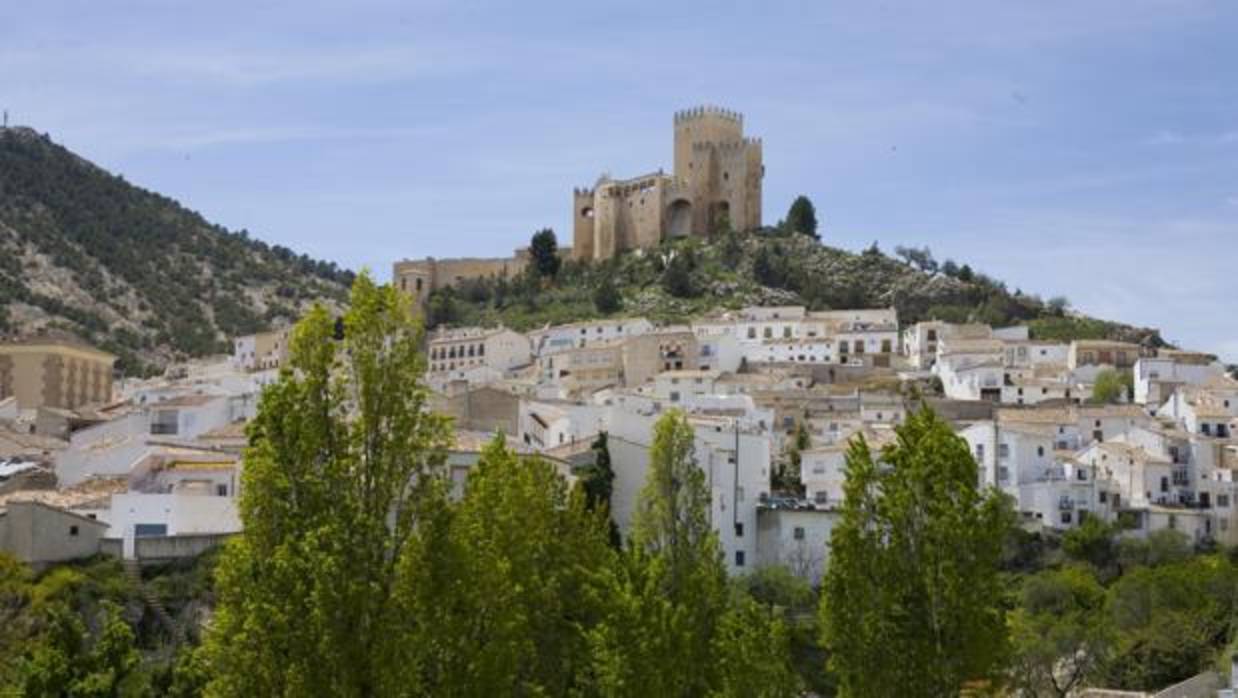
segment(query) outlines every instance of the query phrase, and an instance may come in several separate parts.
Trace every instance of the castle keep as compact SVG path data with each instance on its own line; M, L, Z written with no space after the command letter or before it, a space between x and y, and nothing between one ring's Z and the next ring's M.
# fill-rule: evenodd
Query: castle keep
M739 113L716 107L699 107L674 114L674 168L672 176L660 171L628 180L615 180L603 175L592 188L573 190L573 256L577 259L604 260L624 251L655 246L667 237L709 236L724 215L735 229L746 230L760 227L763 171L761 140L743 136L743 117Z

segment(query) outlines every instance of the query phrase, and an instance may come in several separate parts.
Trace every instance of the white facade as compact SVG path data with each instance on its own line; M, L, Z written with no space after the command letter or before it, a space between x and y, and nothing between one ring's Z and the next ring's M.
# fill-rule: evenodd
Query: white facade
M428 346L429 372L437 373L465 372L476 369L487 368L500 373L530 363L532 359L530 339L523 334L504 328L491 329L479 328L462 328L438 333L430 339Z
M573 348L583 348L599 342L608 342L649 333L655 328L646 318L637 318L599 320L549 327L529 333L534 354L539 357Z
M718 533L729 571L741 574L756 565L757 505L769 493L771 446L767 436L739 426L733 419L690 416L696 435L695 458L704 471L711 494L711 518ZM610 452L616 476L612 498L612 512L622 531L627 531L639 492L644 483L649 463L649 448L654 424L660 415L652 414L644 415L614 409L610 419Z

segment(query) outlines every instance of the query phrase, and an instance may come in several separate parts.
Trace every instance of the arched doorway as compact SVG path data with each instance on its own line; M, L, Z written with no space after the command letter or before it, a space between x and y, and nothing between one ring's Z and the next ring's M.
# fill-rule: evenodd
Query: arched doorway
M666 226L667 236L672 238L688 236L691 232L692 214L691 203L685 199L677 199L671 203L667 210L667 222Z

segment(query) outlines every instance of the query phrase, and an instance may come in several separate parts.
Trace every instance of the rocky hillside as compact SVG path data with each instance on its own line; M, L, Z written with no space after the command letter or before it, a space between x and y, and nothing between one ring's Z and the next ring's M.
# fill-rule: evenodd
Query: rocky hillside
M684 240L643 253L628 254L601 264L566 263L553 279L528 277L477 281L431 297L429 321L441 324L504 323L517 329L613 314L644 315L661 322L682 322L699 314L751 305L803 304L814 310L896 306L904 324L926 319L985 322L997 326L1028 323L1035 338L1052 339L1114 338L1154 346L1164 344L1157 330L1090 318L1071 311L1065 299L1046 300L1008 288L1003 283L955 263L917 265L886 255L876 245L859 254L827 246L809 237L771 228L747 234L729 233L710 241Z
M129 374L150 373L171 360L228 350L228 337L260 330L295 318L312 299L342 299L353 273L250 238L246 232L230 232L168 198L138 187L90 163L28 128L0 129L0 335L23 336L46 330L71 333L120 356L120 369Z

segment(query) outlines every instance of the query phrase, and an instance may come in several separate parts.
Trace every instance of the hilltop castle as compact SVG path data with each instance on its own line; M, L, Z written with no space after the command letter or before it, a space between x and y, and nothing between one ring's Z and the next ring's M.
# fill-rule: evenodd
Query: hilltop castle
M699 107L674 114L674 174L659 172L621 181L602 176L592 188L573 190L573 258L584 260L603 260L627 250L655 246L668 237L709 236L724 215L735 229L746 230L761 226L762 183L764 171L761 140L743 136L743 115L717 107Z
M710 236L724 215L736 230L750 230L761 226L762 181L764 174L761 139L743 137L743 115L717 107L697 107L674 114L674 174L661 172L621 181L602 176L593 188L573 191L573 247L559 249L562 256L580 260L603 260L628 250L652 247L669 237ZM468 279L489 276L516 276L529 264L528 249L519 249L511 258L404 259L393 264L393 283L423 304L430 292Z

